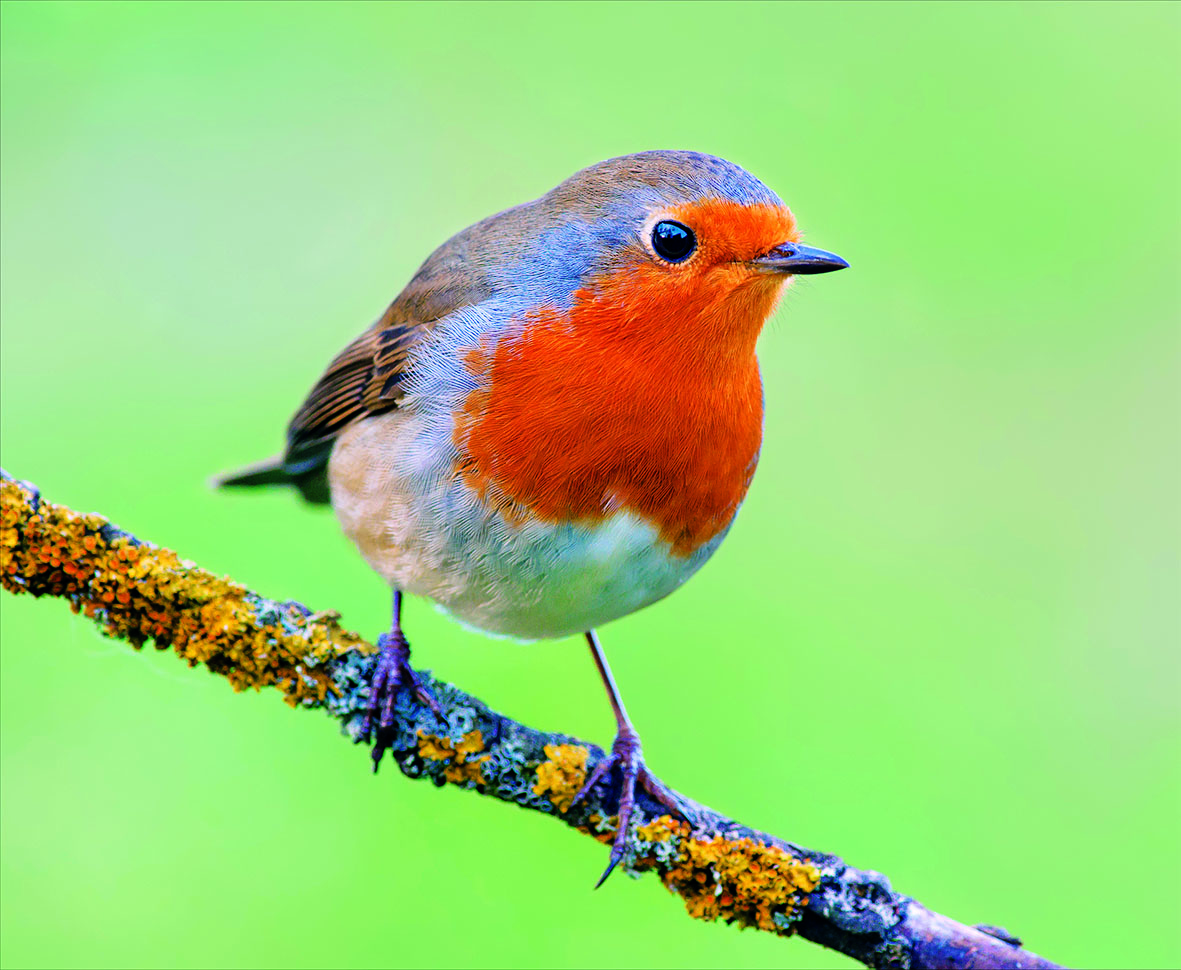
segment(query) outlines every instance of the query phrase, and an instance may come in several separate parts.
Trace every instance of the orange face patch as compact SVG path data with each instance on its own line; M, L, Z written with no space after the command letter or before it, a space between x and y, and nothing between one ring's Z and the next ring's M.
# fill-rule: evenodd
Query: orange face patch
M699 245L693 260L701 258L707 263L751 261L783 243L800 241L793 214L787 208L765 204L743 205L724 199L707 199L702 201L684 204L669 210L669 216L688 225L696 233Z
M695 230L699 250L683 264L669 265L641 255L577 292L568 314L546 306L528 314L493 346L471 350L465 364L484 386L469 395L456 422L454 439L461 456L456 468L468 484L513 520L526 517L593 524L617 510L628 510L650 521L677 555L687 555L728 526L751 481L761 441L762 391L754 350L758 334L776 302L784 280L755 271L745 262L797 236L788 210L768 206L748 207L725 201L709 201L679 208L669 214Z

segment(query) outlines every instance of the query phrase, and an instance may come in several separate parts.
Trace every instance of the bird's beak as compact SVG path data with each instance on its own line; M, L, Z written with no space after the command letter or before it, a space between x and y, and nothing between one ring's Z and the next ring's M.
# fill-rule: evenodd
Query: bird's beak
M828 251L794 242L790 242L781 245L751 262L752 267L762 272L798 275L826 273L846 268L850 265L842 258Z

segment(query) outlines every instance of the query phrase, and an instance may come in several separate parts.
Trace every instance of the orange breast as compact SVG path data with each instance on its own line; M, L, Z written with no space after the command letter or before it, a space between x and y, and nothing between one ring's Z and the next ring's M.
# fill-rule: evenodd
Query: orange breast
M473 349L464 363L485 385L468 396L453 433L461 456L457 470L470 486L512 518L593 523L622 508L650 520L676 554L686 556L727 527L746 493L754 471L761 442L762 389L754 352L755 340L780 291L779 281L721 268L707 280L685 277L683 290L670 294L668 277L653 268L635 264L576 294L569 314L545 307L519 322L493 346Z

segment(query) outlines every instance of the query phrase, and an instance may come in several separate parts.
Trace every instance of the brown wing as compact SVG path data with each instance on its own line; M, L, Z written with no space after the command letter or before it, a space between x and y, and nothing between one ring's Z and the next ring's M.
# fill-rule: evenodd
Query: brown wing
M358 419L395 409L405 392L403 387L410 349L432 330L438 320L461 306L481 302L492 292L478 259L469 259L469 248L499 217L493 217L463 232L435 251L376 324L346 347L332 362L288 425L287 450L280 467L284 477L298 486L309 502L329 501L325 470L335 437L347 426Z
M412 321L398 322L394 320L392 306L376 324L346 347L330 364L289 424L282 470L311 501L328 501L323 472L334 440L341 431L355 420L394 409L403 395L402 383L410 348L430 329L433 322L425 324Z
M325 469L336 436L354 420L395 409L403 395L403 383L410 348L432 328L435 320L425 323L393 320L395 307L391 307L374 326L359 336L332 361L289 424L285 454L215 479L217 486L244 487L279 484L297 485L306 500L320 504L330 501Z
M409 350L433 329L436 321L460 307L481 302L493 294L488 275L489 265L506 246L500 238L530 212L527 205L490 217L451 238L428 258L399 296L374 325L351 343L333 360L288 425L286 454L221 478L218 485L245 487L276 484L295 484L310 502L329 502L325 467L335 439L349 423L396 408L403 394ZM511 230L520 236L525 230L519 228Z

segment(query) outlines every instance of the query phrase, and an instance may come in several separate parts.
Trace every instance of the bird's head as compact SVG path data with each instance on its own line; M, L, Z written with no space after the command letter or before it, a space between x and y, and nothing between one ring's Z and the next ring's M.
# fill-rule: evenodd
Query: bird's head
M552 308L568 314L577 328L592 328L602 337L612 333L629 342L701 340L713 344L713 351L753 355L754 341L786 285L795 275L831 272L849 265L837 255L802 244L792 213L774 192L739 166L716 157L688 151L650 151L604 161L579 172L536 201L503 215L518 244L503 248L518 281L522 272L530 277L530 292Z

